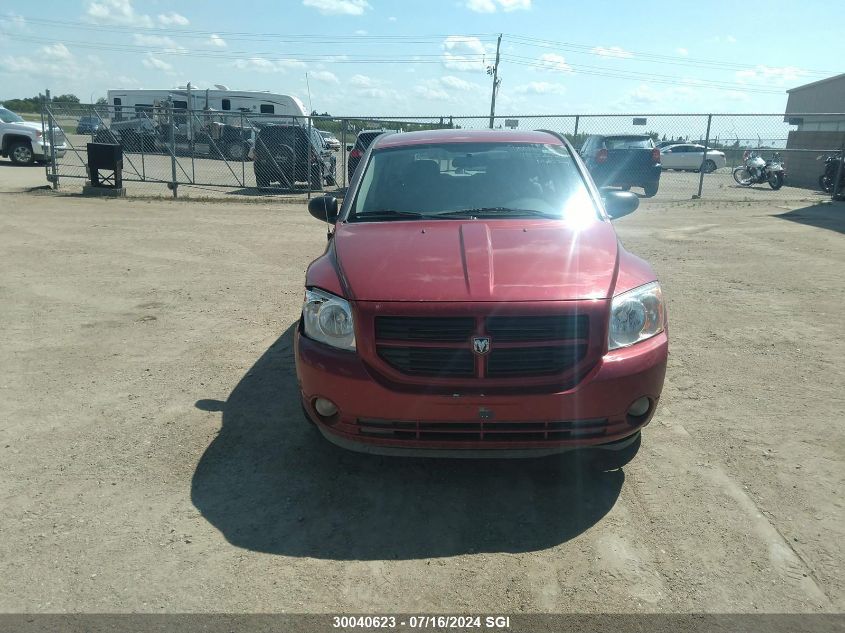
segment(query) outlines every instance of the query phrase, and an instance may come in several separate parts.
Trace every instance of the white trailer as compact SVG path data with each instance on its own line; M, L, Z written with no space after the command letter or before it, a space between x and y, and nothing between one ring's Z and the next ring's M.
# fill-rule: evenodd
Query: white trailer
M171 100L174 108L182 108L200 111L206 109L217 110L236 124L235 119L242 117L249 122L290 122L291 117L307 117L308 113L302 101L296 96L259 91L243 91L231 90L218 85L215 89L203 90L188 87L184 88L156 90L148 89L122 90L114 89L107 92L108 105L112 108L112 122L140 117L142 113L151 111L156 104Z

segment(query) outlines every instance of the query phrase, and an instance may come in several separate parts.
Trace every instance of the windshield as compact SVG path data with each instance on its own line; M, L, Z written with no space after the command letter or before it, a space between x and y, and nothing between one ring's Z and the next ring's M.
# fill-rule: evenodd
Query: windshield
M471 144L467 143L448 143L435 145L414 146L378 151L372 157L362 178L361 185L350 212L350 221L367 221L368 215L382 217L387 211L402 220L402 214L420 214L424 217L478 217L494 214L498 217L536 215L560 218L576 213L595 219L598 215L583 179L566 147L558 145L497 143Z
M0 121L7 123L11 123L24 122L24 119L18 115L4 108L0 108Z
M621 149L652 149L654 146L652 139L649 137L628 137L616 138L610 137L605 139L605 145L608 150Z

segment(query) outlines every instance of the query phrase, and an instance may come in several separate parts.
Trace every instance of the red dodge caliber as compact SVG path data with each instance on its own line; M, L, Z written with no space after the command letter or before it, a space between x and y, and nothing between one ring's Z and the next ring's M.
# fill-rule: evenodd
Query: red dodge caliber
M639 198L625 191L598 191L570 143L552 132L439 130L424 132L385 134L373 142L360 163L340 209L336 199L324 195L309 202L309 213L335 226L325 253L308 267L303 313L295 338L297 375L305 414L327 439L345 448L372 453L447 456L531 457L585 448L608 468L622 466L638 451L641 430L654 414L664 380L668 347L666 315L661 288L650 265L623 249L609 220L635 211Z

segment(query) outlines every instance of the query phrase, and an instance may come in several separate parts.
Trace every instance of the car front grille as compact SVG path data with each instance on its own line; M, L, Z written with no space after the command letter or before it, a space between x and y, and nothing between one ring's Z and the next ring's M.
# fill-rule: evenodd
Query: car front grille
M586 314L573 315L511 316L458 316L438 317L416 316L376 316L374 324L376 355L400 374L442 378L509 379L562 375L574 369L587 357L591 322ZM489 346L486 350L473 350L476 338L487 339Z
M531 422L486 420L458 422L395 421L391 420L359 418L356 422L359 434L367 437L405 441L431 441L455 443L466 442L555 442L569 440L599 438L607 434L608 418L597 419L565 421Z

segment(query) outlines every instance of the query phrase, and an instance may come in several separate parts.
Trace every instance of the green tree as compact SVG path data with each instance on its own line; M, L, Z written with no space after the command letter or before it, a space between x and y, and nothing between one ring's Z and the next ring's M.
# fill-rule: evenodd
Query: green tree
M57 96L58 97L53 97L52 101L58 103L71 103L76 104L80 103L80 99L76 95L68 93L70 94L65 94Z

